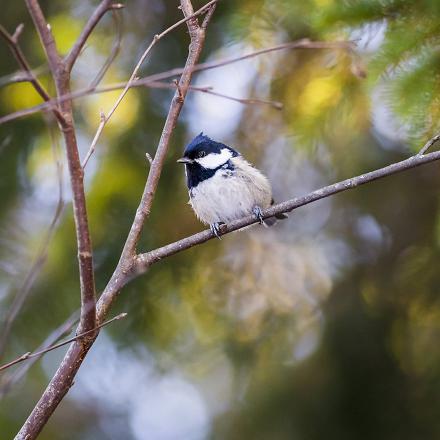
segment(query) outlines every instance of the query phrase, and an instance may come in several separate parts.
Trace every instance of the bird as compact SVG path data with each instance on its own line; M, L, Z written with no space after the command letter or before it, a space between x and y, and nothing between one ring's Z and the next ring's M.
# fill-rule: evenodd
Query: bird
M278 214L274 217L263 219L262 211L274 204L271 185L267 177L250 163L236 150L229 146L211 139L202 132L189 143L184 150L183 155L177 162L185 165L186 180L189 194L189 203L199 220L203 223L209 225L213 234L220 239L222 225L245 216L253 214L258 220L261 225L270 226L276 223L276 219L288 218L286 214Z

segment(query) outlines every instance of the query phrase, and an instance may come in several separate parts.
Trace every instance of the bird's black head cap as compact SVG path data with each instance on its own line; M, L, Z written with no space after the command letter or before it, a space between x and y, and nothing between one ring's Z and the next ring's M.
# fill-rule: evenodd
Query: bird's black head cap
M226 148L232 152L234 157L240 154L232 148L224 144L215 141L211 139L202 132L191 141L187 146L184 151L184 157L191 159L196 159L207 155L211 153L220 154L222 149Z

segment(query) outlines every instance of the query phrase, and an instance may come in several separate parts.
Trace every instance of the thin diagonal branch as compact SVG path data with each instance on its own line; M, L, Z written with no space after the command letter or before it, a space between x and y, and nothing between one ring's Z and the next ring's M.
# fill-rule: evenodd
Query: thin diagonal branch
M84 185L84 176L80 161L73 118L72 99L61 101L60 106L64 120L61 126L66 147L67 162L68 162L77 242L79 270L81 291L81 315L79 332L90 330L95 327L95 287L91 238L89 230ZM58 52L55 41L37 0L25 0L29 12L37 30L44 49L55 84L58 97L63 95L70 94L70 73Z
M193 17L191 3L187 0L181 0L181 6L187 20L187 24L191 39L189 47L189 52L183 73L179 81L166 119L155 155L151 164L145 188L117 267L107 286L97 303L97 322L102 322L121 288L133 275L132 271L134 267L137 246L145 221L149 215L169 146L172 134L177 122L178 117L183 106L195 66L200 56L204 43L206 31L199 26L197 18ZM211 7L215 7L214 3Z
M272 206L262 212L263 218L268 218L278 214L289 212L300 207L344 191L358 187L367 183L429 163L440 160L440 150L426 155L415 155L405 160L390 165L319 189L301 197L294 198ZM136 266L132 271L137 275L144 272L153 264L167 257L183 251L192 247L203 243L215 237L211 230L206 230L201 232L154 250L138 255L136 259ZM247 216L225 225L221 232L224 235L250 225L259 222L254 216Z
M66 68L70 73L76 61L88 39L91 34L103 16L110 10L116 10L124 8L124 5L119 3L115 4L110 3L113 0L103 0L97 7L85 26L82 31L69 53L64 60Z
M190 23L195 20L197 20L197 16L210 9L218 0L212 0L206 4L194 13L191 6L191 14L187 15L184 19L180 20L159 34L156 34L153 39L140 58L124 88L112 107L107 114L101 112L100 117L100 121L94 137L86 155L82 163L83 168L86 166L88 161L95 150L96 146L105 126L108 122L133 84L137 81L137 75L141 66L152 49L158 41L177 27L186 22Z
M32 79L31 75L27 72L20 70L13 73L5 75L0 77L0 87L2 87L15 83L28 82ZM35 77L48 71L47 65L42 65L38 67L33 69L32 68L32 73Z
M18 38L21 33L24 26L21 23L16 29L14 35L10 35L4 27L0 24L0 34L5 40L8 44L10 49L18 63L27 75L29 82L31 82L35 89L40 95L44 101L48 101L52 99L47 92L44 87L34 75L30 66L18 43Z
M44 354L83 338L88 335L113 322L121 319L126 317L128 313L121 313L113 318L106 321L90 330L81 333L73 337L66 340L50 346L38 351L25 353L12 361L0 366L0 371L7 369L23 361L37 357L40 357Z
M0 399L8 393L16 383L22 379L30 368L39 359L36 357L29 361L19 367L12 372L5 373L0 380ZM50 333L39 347L34 351L40 351L54 344L62 337L71 331L72 327L78 322L79 316L79 310L77 310L64 322Z
M440 133L439 133L428 141L420 150L418 154L419 155L424 155L429 148L430 148L440 140Z
M170 109L156 154L151 167L145 191L134 221L135 225L130 232L119 263L99 301L99 313L97 317L96 325L103 323L108 312L120 289L131 275L130 268L135 264L135 255L134 250L145 220L149 212L164 160L164 156L168 148L172 131L175 126L186 95L194 66L197 62L203 46L205 35L205 29L192 33L188 23L191 37L191 42L186 67L179 82L180 94L176 92L171 104ZM98 334L96 330L89 335L73 342L64 357L62 362L30 415L17 435L16 439L32 440L39 434L48 420L72 385L75 376ZM181 0L186 22L192 17L188 16L186 5L190 0ZM95 326L91 329L83 329L82 331L94 330ZM25 0L29 3L36 0ZM61 81L60 86L65 85ZM67 102L71 105L71 100ZM211 2L211 6L215 3Z
M192 86L188 89L191 91L196 91L200 92L221 98L233 101L240 103L244 105L268 105L278 110L283 109L283 103L276 101L266 100L255 98L239 98L217 92L210 87L202 87ZM152 83L160 85L162 83Z
M197 72L221 67L275 51L284 50L289 50L310 49L315 50L324 49L333 50L338 49L343 50L347 50L352 54L352 43L345 41L328 42L314 41L304 39L254 51L244 55L198 64L193 67L193 72ZM163 72L154 74L137 80L131 84L131 87L155 87L161 81L181 75L183 71L183 66ZM68 99L76 99L96 93L103 93L112 91L122 89L126 86L127 82L121 82L110 84L98 88L88 87L57 98L58 103ZM0 124L8 122L37 112L47 107L46 103L0 117Z
M122 38L122 20L121 15L118 9L112 10L112 15L115 26L116 32L116 36L109 54L104 64L91 82L89 87L92 89L96 89L120 51Z
M29 64L18 43L18 39L23 29L23 24L20 24L16 29L13 35L10 35L6 29L0 24L0 35L5 39L15 58L22 69L28 78L27 80L31 83L36 91L42 98L46 102L52 102L52 99L48 93L33 72ZM55 116L60 122L64 122L62 115L56 107L52 109L52 105L48 108L51 108Z

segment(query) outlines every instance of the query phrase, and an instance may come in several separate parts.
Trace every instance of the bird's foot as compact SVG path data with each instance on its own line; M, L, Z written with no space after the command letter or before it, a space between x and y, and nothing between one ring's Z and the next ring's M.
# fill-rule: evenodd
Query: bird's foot
M261 210L260 206L256 205L253 209L252 211L255 216L261 225L266 225L266 224L263 218L262 213L262 208Z
M221 240L221 235L222 233L221 228L226 224L223 222L215 222L209 225L212 233L220 240Z

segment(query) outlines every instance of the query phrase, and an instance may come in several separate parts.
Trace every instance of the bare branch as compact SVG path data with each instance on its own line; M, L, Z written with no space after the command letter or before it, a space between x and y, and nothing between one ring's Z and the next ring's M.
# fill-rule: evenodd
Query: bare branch
M100 116L100 123L97 130L94 138L84 159L81 165L83 169L85 168L92 154L94 153L97 142L103 130L106 123L106 117L103 111L101 109Z
M352 55L355 47L353 43L349 41L336 41L332 42L318 41L311 41L308 39L302 39L291 42L284 43L253 51L243 55L227 58L220 60L201 63L194 66L193 72L205 71L208 70L221 67L269 53L282 50L291 50L302 49L306 50L329 49L338 49L347 51ZM181 74L184 68L181 67L148 76L139 80L138 84L150 82L160 81L174 77Z
M436 143L440 140L440 133L439 133L428 141L420 150L418 154L419 155L424 155L429 148L430 148Z
M211 19L216 7L216 3L213 3L211 7L208 10L203 20L201 27L205 31Z
M13 371L5 373L0 380L0 399L10 391L13 386L25 376L27 372L34 363L38 361L38 357L35 357L18 368ZM63 336L71 331L72 327L78 322L79 316L79 310L76 310L68 319L49 334L42 343L35 351L40 351L47 347L52 345Z
M115 24L116 32L116 36L113 43L111 50L108 57L104 64L90 84L90 88L95 89L101 81L120 51L122 38L122 19L118 9L114 9L112 12L112 16Z
M191 2L188 0L181 0L182 9L185 15L191 39L188 58L170 107L153 161L151 165L144 191L130 231L123 250L120 262L124 266L132 264L132 259L136 253L136 247L146 219L149 215L169 145L172 133L175 127L188 90L194 69L193 68L199 58L204 43L205 35L205 29L200 28L197 22L196 14L192 12ZM99 317L104 311L98 309Z
M268 218L278 214L289 212L300 207L333 195L400 172L439 160L440 158L440 150L426 155L422 155L418 154L407 159L376 170L371 172L347 179L342 181L319 189L301 197L294 198L272 206L262 212L263 218ZM206 230L162 247L143 254L138 255L136 259L136 268L133 269L133 273L139 274L145 272L152 264L170 256L205 242L215 237L211 230ZM224 235L255 223L259 221L255 216L247 216L225 225L221 232Z
M177 27L186 22L191 23L192 20L196 20L196 17L204 12L219 0L211 0L197 11L192 13L174 24L159 34L156 34L153 39L140 58L124 88L109 112L103 118L101 113L100 123L87 153L86 158L82 163L86 164L94 150L104 128L129 90L137 80L137 75L140 68L147 56L158 41Z
M61 59L58 52L55 41L51 32L50 27L46 21L40 6L37 0L25 0L28 9L35 26L38 32L43 48L46 54L51 72L55 75L57 72L61 64Z
M135 248L145 220L149 212L172 133L185 98L191 78L194 66L199 58L203 46L205 35L205 29L200 29L197 33L191 34L191 42L187 62L179 83L182 95L180 100L177 91L173 98L156 154L153 160L143 196L119 262L106 288L99 301L99 312L96 316L98 325L104 322L106 316L121 287L125 284L131 275L130 270L135 261ZM60 365L37 404L21 429L15 438L30 440L36 438L73 383L74 378L82 363L98 334L95 324L92 328L82 328L82 332L90 330L90 334L71 344ZM81 212L75 212L75 197L74 208L75 220L85 220L85 223L77 225L77 233L79 245L84 244L83 227L87 225L87 218L84 205ZM83 173L79 174L77 166L78 162L74 162L75 167L72 171L72 161L69 161L73 194L79 189L84 189L75 185L82 184ZM58 92L68 88L61 75L58 79ZM76 139L67 137L66 141L68 153L71 146L76 144ZM85 286L81 283L82 301L81 313L83 314L84 304L83 295ZM67 110L71 117L71 100L67 100ZM63 134L74 134L73 128L68 131L64 130ZM187 15L184 7L185 21L190 20L191 16ZM89 278L93 281L93 269ZM79 257L83 256L79 246ZM90 253L88 263L92 262ZM29 3L36 0L25 0ZM187 1L181 0L182 5ZM63 92L70 93L69 89ZM209 3L211 6L215 1Z
M128 313L121 313L115 317L106 321L90 330L86 331L66 340L51 346L35 352L29 352L25 353L19 357L12 361L4 365L0 366L0 371L2 371L24 361L35 357L39 357L46 353L54 350L61 347L83 338L88 335L113 322L121 319L126 317Z
M210 87L200 87L192 86L188 89L191 91L197 91L219 97L225 99L233 101L246 105L268 105L278 110L283 110L283 103L276 101L265 100L256 98L239 98L223 94L215 91ZM161 84L159 83L152 83L155 84Z
M62 130L65 142L72 194L73 208L76 232L81 292L81 307L80 332L95 328L95 289L92 248L88 221L84 188L84 176L79 157L78 149L73 120L72 100L68 99L59 103L63 116ZM58 97L64 95L70 94L70 73L66 67L57 50L55 41L37 0L25 0L28 9L40 37L56 87Z
M20 24L16 29L12 37L2 25L0 25L0 34L7 42L15 58L24 71L28 81L32 84L34 88L44 101L48 102L52 102L52 99L48 93L33 72L29 64L18 43L18 39L23 29L23 24ZM64 121L61 114L57 108L53 108L53 103L49 107L53 112L55 116L60 122Z
M283 104L278 101L273 101L254 98L239 98L217 92L210 86L189 86L189 91L199 92L238 102L245 105L269 105L279 110L283 109ZM68 99L76 99L90 96L94 94L105 93L123 88L126 83L114 83L106 86L79 90L61 98L58 102ZM49 107L50 106L46 103L25 109L0 117L0 125L24 117L37 113ZM142 79L135 82L131 87L140 87L172 89L176 87L174 84L163 82L151 82L149 81L144 84ZM86 162L85 158L83 162Z
M88 21L69 53L64 60L66 68L69 72L72 70L73 66L86 42L93 31L101 19L107 11L120 9L125 6L119 3L117 4L111 4L111 0L102 0Z
M352 43L345 41L328 42L314 41L305 39L269 47L240 56L198 64L194 65L193 72L197 72L211 69L221 67L275 51L284 50L310 49L315 50L324 49L336 49L347 50L352 54ZM131 84L131 87L139 87L143 86L150 87L158 87L161 81L183 74L183 68L176 68L167 71L151 75L137 80ZM122 82L107 85L99 88L85 88L60 97L54 102L61 102L67 99L75 99L97 93L103 93L112 91L122 89L126 86L127 82ZM42 104L30 108L22 110L0 117L0 124L35 113L47 107L48 104Z

